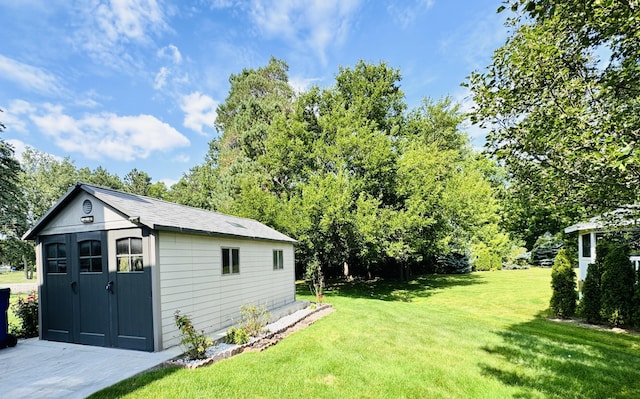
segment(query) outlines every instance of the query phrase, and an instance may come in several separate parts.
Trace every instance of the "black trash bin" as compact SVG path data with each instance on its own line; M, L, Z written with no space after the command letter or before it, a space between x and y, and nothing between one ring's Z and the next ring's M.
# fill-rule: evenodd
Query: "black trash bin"
M0 349L4 348L8 346L12 347L16 345L17 340L14 336L8 333L8 317L7 313L9 306L10 288L0 288Z

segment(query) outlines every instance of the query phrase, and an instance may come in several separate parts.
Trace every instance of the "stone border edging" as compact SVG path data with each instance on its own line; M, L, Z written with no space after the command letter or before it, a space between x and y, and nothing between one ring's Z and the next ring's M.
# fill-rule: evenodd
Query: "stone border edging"
M254 339L247 343L230 348L218 353L211 357L205 359L194 361L183 361L182 358L178 359L174 359L164 362L163 365L170 366L176 366L189 369L193 369L212 364L218 361L232 357L254 347L259 351L264 350L276 344L285 337L284 332L301 323L313 315L323 310L331 309L332 305L328 304L324 304L317 307L301 318L275 331L267 333L267 334ZM260 347L260 343L272 340L265 345ZM282 335L279 339L274 339L278 335Z

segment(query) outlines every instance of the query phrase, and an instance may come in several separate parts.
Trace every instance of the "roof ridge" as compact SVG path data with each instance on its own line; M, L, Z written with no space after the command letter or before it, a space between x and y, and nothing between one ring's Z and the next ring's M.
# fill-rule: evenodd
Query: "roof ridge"
M241 220L248 220L261 223L255 219L251 218L228 214L217 211L212 210L179 203L166 200L154 197L137 194L115 189L114 188L101 186L84 182L79 181L75 184L80 187L86 186L117 193L158 202L162 202L174 206L178 206L193 209L195 210L213 213L221 216L233 218Z

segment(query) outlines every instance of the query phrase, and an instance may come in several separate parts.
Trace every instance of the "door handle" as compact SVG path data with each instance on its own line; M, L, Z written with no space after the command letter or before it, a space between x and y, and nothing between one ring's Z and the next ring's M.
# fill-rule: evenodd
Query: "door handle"
M112 288L114 283L113 281L109 281L106 285L105 289L109 292L111 292L112 294L113 290Z
M72 281L70 284L71 289L75 292L76 291L77 283L76 281Z

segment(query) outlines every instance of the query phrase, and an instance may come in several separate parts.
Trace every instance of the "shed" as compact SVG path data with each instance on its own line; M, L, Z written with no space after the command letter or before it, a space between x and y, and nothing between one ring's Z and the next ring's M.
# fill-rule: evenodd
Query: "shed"
M40 339L149 351L159 351L178 344L181 338L173 320L175 311L190 315L196 327L210 333L226 328L238 320L241 305L265 305L270 310L295 303L294 239L256 221L185 206L161 200L77 182L35 224L22 239L35 240L40 302Z
M638 209L628 208L621 208L603 215L594 217L585 222L578 223L565 228L564 233L578 233L578 261L579 265L578 282L579 287L581 287L586 277L589 264L595 263L596 257L596 253L597 241L603 238L607 233L616 232L632 232L636 235L639 231L635 216ZM632 253L630 259L636 269L640 266L640 255L637 251Z

